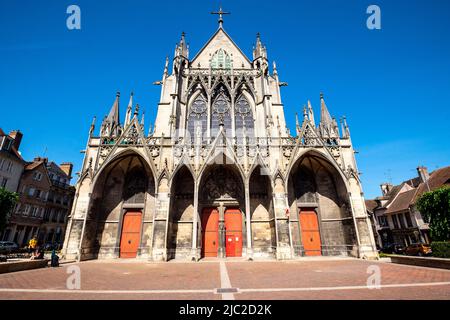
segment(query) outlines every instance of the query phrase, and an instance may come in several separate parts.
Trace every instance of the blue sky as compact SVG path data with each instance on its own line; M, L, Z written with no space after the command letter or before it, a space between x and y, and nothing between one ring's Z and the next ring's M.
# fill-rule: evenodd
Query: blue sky
M250 56L256 33L260 32L271 60L276 60L281 80L290 84L281 90L289 125L294 133L294 116L310 98L318 118L319 110L319 94L323 90L330 112L337 118L346 114L349 123L367 198L379 196L379 184L387 180L398 183L414 175L417 165L426 165L430 170L450 164L449 104L450 98L450 2L446 0L345 1L329 0L291 1L223 0L224 9L231 11L233 15L225 17L225 28L245 53ZM217 29L217 17L208 13L218 8L219 0L175 1L168 2L137 0L118 1L58 0L17 0L0 2L0 125L5 131L19 129L25 134L21 150L24 157L29 160L38 155L44 155L57 162L72 161L79 170L90 124L94 115L100 119L109 111L117 90L122 92L122 117L131 91L135 91L135 101L145 109L147 122L154 121L160 90L151 84L161 78L166 55L172 57L175 45L184 30L191 47L192 57ZM371 31L366 28L366 8L373 3L379 5L382 13L382 30ZM79 5L82 13L81 31L69 31L66 27L66 8L73 3Z

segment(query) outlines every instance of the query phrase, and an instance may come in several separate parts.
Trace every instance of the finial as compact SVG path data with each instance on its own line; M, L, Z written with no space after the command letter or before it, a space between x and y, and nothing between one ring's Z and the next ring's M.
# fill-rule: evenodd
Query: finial
M308 106L304 105L303 110L303 116L306 121L308 118L308 114L307 107Z
M135 108L135 110L134 114L137 116L139 113L139 109L140 107L138 103Z
M219 28L222 28L223 26L223 21L224 23L223 16L224 15L228 15L232 13L228 12L225 12L223 11L221 5L220 8L218 12L211 12L211 14L218 15L219 15L219 21L218 19L219 24Z
M320 99L323 100L324 98L324 94L322 91L320 94Z
M117 91L116 96L118 98L120 98L120 91Z
M141 125L144 126L145 124L145 109L142 114L141 121Z

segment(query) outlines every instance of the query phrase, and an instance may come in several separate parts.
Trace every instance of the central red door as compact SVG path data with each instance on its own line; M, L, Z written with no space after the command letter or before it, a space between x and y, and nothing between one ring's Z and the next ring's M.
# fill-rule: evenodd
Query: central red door
M202 257L218 257L219 239L218 233L219 217L219 213L216 209L210 208L206 208L208 209L204 209L202 216L203 243L202 244Z
M226 244L226 257L242 257L242 212L238 209L228 209L225 213L225 222L226 234L225 238Z
M317 215L314 210L300 210L300 221L302 237L302 241L306 256L321 256L321 243L319 227Z
M124 217L122 231L120 247L120 257L125 259L130 258L136 258L138 249L139 247L141 231L142 213L130 211L126 213Z

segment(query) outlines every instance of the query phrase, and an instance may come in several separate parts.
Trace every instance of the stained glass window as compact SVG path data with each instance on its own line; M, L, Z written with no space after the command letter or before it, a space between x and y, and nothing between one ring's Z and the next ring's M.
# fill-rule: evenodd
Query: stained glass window
M213 103L212 114L212 126L211 131L212 137L217 136L219 129L221 123L223 123L228 136L231 136L232 130L232 122L230 108L230 104L228 99L224 93L220 93Z
M192 143L196 141L197 133L200 130L202 137L206 137L207 127L207 103L203 96L199 95L194 101L191 106L188 116L187 130Z
M246 136L252 138L254 135L254 122L253 113L250 105L248 101L245 97L241 95L238 99L235 106L235 120L236 136L239 141L243 136L243 131L245 125Z
M214 55L212 58L211 63L211 67L214 69L231 69L231 59L229 55L222 49L219 49Z

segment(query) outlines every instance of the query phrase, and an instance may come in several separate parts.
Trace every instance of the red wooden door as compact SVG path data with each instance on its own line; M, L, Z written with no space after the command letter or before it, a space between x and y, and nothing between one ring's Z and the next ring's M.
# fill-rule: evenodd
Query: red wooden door
M317 215L315 211L311 210L301 210L300 215L300 221L302 237L302 242L305 252L305 256L321 256L321 243L319 227Z
M242 212L238 209L228 209L225 213L225 222L226 234L225 238L226 242L225 247L226 245L226 257L242 257Z
M142 213L130 211L126 213L124 217L122 231L120 247L120 258L136 258L138 249L140 241L142 217Z
M218 255L219 240L218 231L219 217L219 213L216 209L212 208L208 208L203 210L202 219L203 241L202 246L202 257L217 257Z

